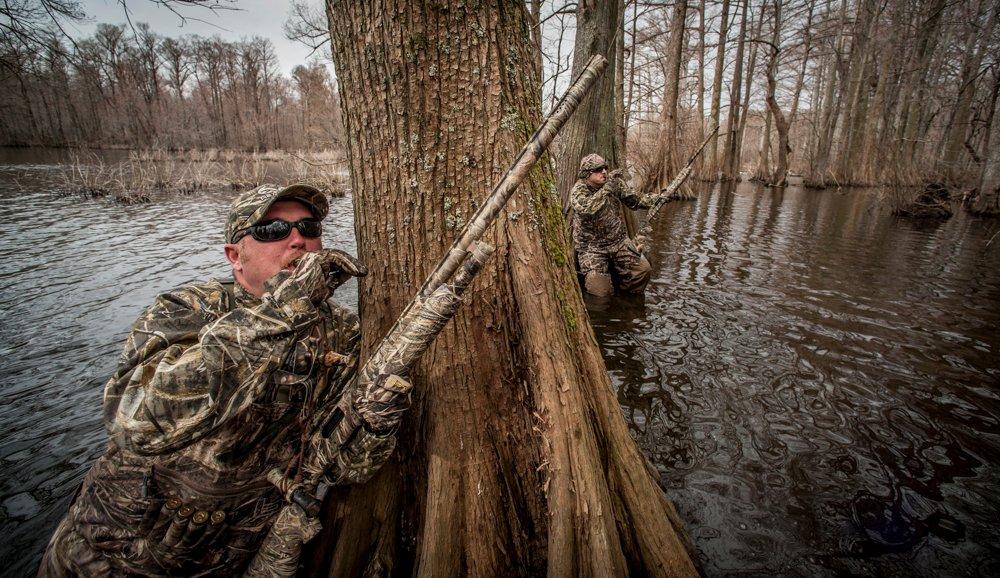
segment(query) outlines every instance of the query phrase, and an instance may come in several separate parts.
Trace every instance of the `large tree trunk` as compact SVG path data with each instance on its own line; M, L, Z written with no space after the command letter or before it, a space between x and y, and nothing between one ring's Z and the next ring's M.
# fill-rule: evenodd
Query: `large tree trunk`
M699 143L705 140L705 80L704 71L705 67L706 37L705 18L706 0L701 0L698 10L699 23L698 28L699 35L696 53L698 64L696 73L697 83L697 93L696 97L697 103L697 139ZM695 174L703 176L704 156L700 154L696 161L694 170Z
M807 20L802 32L804 36L801 61L799 71L793 92L793 98L788 120L790 125L794 125L796 120L800 102L801 93L804 86L805 75L811 54L813 33L812 28L816 0L809 0Z
M529 15L530 35L532 44L533 56L534 74L539 78L543 78L543 46L541 22L541 10L542 0L530 0L529 7ZM542 102L543 94L542 86L540 82L538 94L539 102Z
M997 97L1000 80L1000 73L995 73L990 120L987 124L986 147L984 162L978 181L978 196L969 208L972 213L983 215L1000 216L1000 124L996 124L996 118L1000 116L1000 101Z
M764 183L768 183L770 176L770 151L771 129L771 119L772 117L770 109L765 109L764 114L764 122L761 128L761 132L759 142L757 167L755 168L753 179L757 180Z
M897 170L896 163L891 162L883 147L886 134L890 129L891 104L896 90L896 79L893 73L897 68L898 57L904 51L901 37L902 27L898 13L906 9L890 6L883 25L879 27L879 31L872 40L873 52L877 55L878 71L874 78L875 88L859 138L861 142L859 157L853 165L854 181L866 185L874 185L880 182L898 183L901 179L906 177Z
M810 183L821 188L826 186L835 130L840 114L844 97L847 92L848 62L843 56L846 41L847 29L847 10L848 0L842 0L838 35L834 50L830 57L830 72L826 92L823 99L824 108L822 125L819 130L815 156L816 160L814 171Z
M615 91L613 99L616 136L615 140L621 160L627 159L627 125L625 121L624 100L624 91L625 83L624 78L625 62L624 29L623 23L625 9L623 1L619 6L621 9L618 15L619 22L615 23L616 29L614 46L615 64L615 80L614 85Z
M614 46L615 60L615 92L613 97L615 130L615 145L622 167L624 167L628 158L627 151L627 127L626 114L624 108L624 74L625 64L624 27L623 23L625 8L624 1L619 1L619 9L618 22L613 23L616 29ZM638 231L638 220L636 212L622 205L621 207L628 236L634 238Z
M907 79L904 83L899 126L900 143L901 150L900 157L908 161L914 161L919 147L920 136L919 131L921 112L926 106L928 90L928 73L934 53L940 37L944 13L948 4L947 0L933 0L927 16L918 19L915 60L915 66L907 75Z
M633 7L633 17L631 18L630 33L631 43L629 49L629 69L627 95L623 108L624 120L623 122L626 138L628 129L631 123L631 115L635 105L634 93L636 85L636 68L635 64L637 47L636 36L637 32L638 10Z
M871 47L873 38L880 25L883 6L874 0L862 0L858 5L855 22L855 33L851 50L851 71L852 75L850 97L845 104L843 129L837 167L838 178L842 182L857 183L857 164L861 143L861 133L866 128L864 124L868 102L868 83L875 56Z
M733 156L730 161L737 178L742 170L742 154L746 123L748 119L751 93L753 85L753 77L756 70L756 63L758 51L758 42L751 42L749 60L743 82L743 101L741 107L740 118L734 140ZM760 17L755 28L751 32L750 39L754 40L760 37L766 10L762 3L760 10ZM749 10L749 0L745 9Z
M577 6L577 25L573 59L573 77L578 74L593 55L599 54L607 58L609 66L589 95L585 98L576 114L569 120L560 135L560 158L556 160L558 187L564 206L568 206L568 194L575 181L581 158L587 154L596 153L602 156L612 168L623 166L624 161L617 138L617 124L615 100L616 66L618 60L615 56L615 43L618 26L621 22L620 16L624 11L623 0L581 0Z
M972 105L976 91L983 53L993 34L993 30L1000 15L1000 5L995 5L987 23L983 24L983 17L987 12L990 2L981 0L968 27L963 63L959 86L959 94L954 107L946 135L944 151L939 172L947 181L955 186L966 185L968 180L967 153L965 144L970 128Z
M495 256L467 294L468 301L411 375L417 393L400 435L396 456L368 484L334 491L323 515L324 533L313 543L309 575L548 576L695 575L678 519L628 432L594 338L570 262L565 227L547 159L543 159L486 237L496 248ZM345 124L360 257L371 271L361 284L362 358L368 355L476 206L487 194L541 118L525 9L521 0L488 1L473 5L457 0L427 4L390 0L381 3L327 2Z

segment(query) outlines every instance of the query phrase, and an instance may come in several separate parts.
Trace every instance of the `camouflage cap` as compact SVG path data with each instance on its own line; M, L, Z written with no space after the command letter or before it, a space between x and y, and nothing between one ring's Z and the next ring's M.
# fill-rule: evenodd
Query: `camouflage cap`
M321 219L325 218L329 210L329 203L324 193L314 187L304 184L295 184L282 188L275 185L265 184L239 195L230 206L225 232L225 239L227 243L232 243L234 237L238 232L259 222L266 214L271 206L278 200L296 200L302 202L310 208L316 218Z
M604 158L597 154L588 154L581 160L579 170L579 178L586 178L587 174L588 173L596 169L605 168L607 164Z

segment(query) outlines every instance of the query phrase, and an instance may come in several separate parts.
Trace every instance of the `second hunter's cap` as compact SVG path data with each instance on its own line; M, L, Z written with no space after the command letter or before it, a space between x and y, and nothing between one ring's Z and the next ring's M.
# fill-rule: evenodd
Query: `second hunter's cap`
M581 161L579 170L580 178L585 178L586 174L597 169L608 167L604 158L597 154L587 154Z

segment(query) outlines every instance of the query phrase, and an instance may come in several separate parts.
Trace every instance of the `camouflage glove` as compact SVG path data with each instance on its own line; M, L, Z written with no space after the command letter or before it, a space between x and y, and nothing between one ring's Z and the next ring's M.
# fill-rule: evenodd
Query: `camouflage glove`
M411 404L410 395L412 384L403 378L395 375L381 375L357 390L355 402L355 408L365 424L366 428L373 433L383 435L394 432L398 426L402 416Z
M617 179L627 180L629 176L625 169L619 168L613 170L609 172L608 176L608 180Z
M609 173L607 181L603 189L609 193L621 197L632 192L628 183L628 173L623 169L616 169Z
M357 383L338 400L331 412L317 423L317 429L310 438L309 449L303 470L313 478L324 476L327 482L335 484L363 482L371 477L389 457L394 449L396 438L395 434L402 416L410 404L410 392L413 386L404 379L393 375L388 376L382 375L371 381Z
M367 269L361 262L345 252L334 249L323 249L317 253L321 255L327 274L327 284L331 291L336 289L352 277L364 277L368 273Z
M287 304L299 299L307 299L315 304L321 303L329 297L330 293L353 276L365 276L368 270L358 261L343 251L332 249L327 249L308 253L300 257L294 271L281 270L265 282L266 289L278 303Z
M324 260L319 252L307 253L298 259L296 267L291 271L283 269L270 278L265 283L265 289L278 304L287 305L303 299L310 301L315 304L323 303L330 294L330 289L327 284L327 276L328 268L324 268Z

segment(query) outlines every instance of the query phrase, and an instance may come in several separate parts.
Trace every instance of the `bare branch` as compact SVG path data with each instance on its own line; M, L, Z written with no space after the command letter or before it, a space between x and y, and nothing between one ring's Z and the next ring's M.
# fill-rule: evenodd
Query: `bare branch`
M283 26L284 33L287 39L301 43L311 49L310 55L329 43L330 39L326 15L323 10L314 6L306 0L293 0L288 17Z

